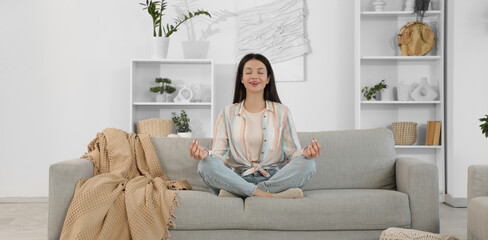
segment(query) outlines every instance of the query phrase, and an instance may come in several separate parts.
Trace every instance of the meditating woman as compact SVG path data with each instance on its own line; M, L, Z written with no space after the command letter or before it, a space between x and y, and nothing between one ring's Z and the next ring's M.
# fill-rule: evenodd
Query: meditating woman
M277 93L273 71L270 62L261 54L248 54L241 59L237 70L233 104L225 107L221 112L216 123L212 150L209 151L203 147L194 139L190 147L190 155L200 161L198 165L198 172L208 187L221 197L234 197L251 196L285 198L303 198L302 189L315 173L315 158L321 154L321 146L313 137L309 146L303 149L301 148L290 111L286 106L282 105Z

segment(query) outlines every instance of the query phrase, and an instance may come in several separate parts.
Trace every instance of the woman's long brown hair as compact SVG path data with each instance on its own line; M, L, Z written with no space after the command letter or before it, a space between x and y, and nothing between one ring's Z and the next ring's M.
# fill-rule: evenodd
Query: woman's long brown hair
M249 60L257 60L262 62L266 66L267 74L270 79L269 83L266 86L264 90L264 100L267 100L275 102L281 103L276 88L274 74L270 63L268 59L263 55L254 53L251 53L244 56L241 60L238 66L236 76L234 95L233 103L239 103L243 101L246 97L246 89L243 83L241 82L244 66Z

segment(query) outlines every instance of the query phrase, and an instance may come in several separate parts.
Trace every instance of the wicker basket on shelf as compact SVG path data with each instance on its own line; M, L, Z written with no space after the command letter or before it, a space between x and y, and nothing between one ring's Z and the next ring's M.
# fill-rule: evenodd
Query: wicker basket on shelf
M148 134L151 136L166 136L171 133L172 133L173 126L173 122L171 120L167 119L156 118L152 118L152 119L143 120L137 122L137 133L140 134Z
M393 122L392 125L393 132L395 144L398 145L411 145L415 143L417 136L417 123L413 122Z

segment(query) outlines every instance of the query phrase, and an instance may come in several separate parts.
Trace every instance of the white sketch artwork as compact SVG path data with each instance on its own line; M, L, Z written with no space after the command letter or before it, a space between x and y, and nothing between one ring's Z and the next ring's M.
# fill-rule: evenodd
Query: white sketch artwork
M237 59L241 59L246 53L260 53L267 57L272 64L276 77L276 81L304 81L304 55L309 52L308 40L306 39L305 24L305 9L303 0L276 0L270 1L266 4L261 4L266 1L250 0L240 0L237 5L238 37L236 44L237 48Z

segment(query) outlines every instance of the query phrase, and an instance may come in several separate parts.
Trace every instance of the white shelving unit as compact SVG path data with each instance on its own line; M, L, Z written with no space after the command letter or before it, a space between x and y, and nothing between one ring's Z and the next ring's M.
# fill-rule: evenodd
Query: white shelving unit
M397 40L397 34L403 25L416 20L416 15L411 12L403 11L405 1L399 0L392 0L388 1L384 12L375 12L372 4L373 0L355 0L355 82L354 86L355 98L355 128L362 129L380 127L385 127L391 129L392 122L411 121L417 123L417 141L412 145L399 145L395 146L398 157L413 157L430 161L437 164L439 171L439 190L442 199L445 190L444 177L445 160L444 129L445 120L444 107L445 103L444 94L445 77L444 72L444 0L437 0L435 8L426 12L424 20L434 31L436 40L436 45L432 51L424 56L402 56ZM361 89L366 86L372 86L384 79L387 85L396 92L396 87L400 82L413 83L419 83L421 77L427 77L430 86L434 87L439 95L434 101L398 101L395 95L395 101L368 101L362 96ZM426 126L428 121L441 121L441 142L439 146L425 146Z
M171 113L175 112L179 115L182 109L186 111L190 119L190 127L192 130L192 137L212 137L213 133L214 101L214 65L212 60L204 59L182 59L174 60L170 59L150 60L131 60L130 99L130 127L131 131L135 131L137 121L153 118L162 118L171 119ZM158 77L169 78L172 82L172 86L176 88L176 92L169 97L170 102L156 102L155 99L156 94L149 91L150 87L158 86L154 79ZM179 90L185 86L191 89L193 93L193 97L189 103L176 103L172 101L177 95Z

